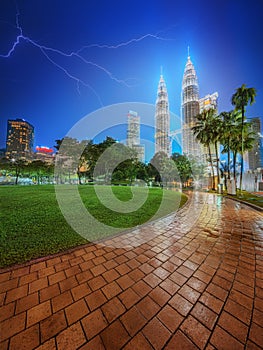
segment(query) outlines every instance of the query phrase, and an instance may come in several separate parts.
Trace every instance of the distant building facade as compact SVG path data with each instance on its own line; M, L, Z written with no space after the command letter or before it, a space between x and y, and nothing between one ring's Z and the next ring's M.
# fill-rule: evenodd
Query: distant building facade
M127 146L133 149L137 154L138 160L142 162L144 162L145 154L145 146L140 144L140 117L137 112L129 110L127 117L128 124L127 131Z
M17 159L22 158L27 160L31 160L33 155L34 130L34 127L28 122L23 119L18 119L13 120L8 120L7 125L6 153L6 157L10 159Z
M248 169L251 170L255 170L262 167L262 152L261 133L261 124L259 116L254 118L249 118L248 120L251 124L251 130L254 134L255 142L253 148L249 151L247 153L247 157L246 157L248 164Z
M55 160L55 154L53 149L45 146L38 146L36 147L36 151L34 154L34 160L40 160L48 164L53 164Z
M157 96L155 108L155 153L161 152L165 152L169 157L171 153L170 140L169 133L170 135L170 117L169 108L168 95L166 85L162 74L161 74L158 86Z
M196 139L194 134L192 128L196 123L196 117L199 113L199 89L197 77L195 69L189 55L185 66L182 85L181 111L182 119L182 145L183 153L188 156L192 156L196 158L200 158L201 150L200 143Z
M204 97L200 99L199 100L199 113L202 113L204 110L213 109L217 111L218 107L218 94L219 93L215 92L212 94L208 94Z

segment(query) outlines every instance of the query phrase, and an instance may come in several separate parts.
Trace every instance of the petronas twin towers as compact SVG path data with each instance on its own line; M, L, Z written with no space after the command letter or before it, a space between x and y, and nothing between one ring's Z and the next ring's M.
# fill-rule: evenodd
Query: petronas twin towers
M182 87L182 103L181 107L182 109L181 115L182 113L182 143L183 153L187 155L187 156L191 155L195 157L200 157L201 153L200 143L197 142L193 133L192 128L195 124L195 118L199 113L199 90L196 72L192 62L188 54L188 57L184 72Z
M182 151L185 155L200 158L202 152L200 143L196 141L192 128L196 122L196 116L205 109L213 108L217 109L217 98L219 94L215 93L212 95L206 95L203 99L199 99L199 90L196 72L193 64L188 53L188 56L184 71L182 86L181 107L182 133ZM162 74L161 74L158 87L155 112L155 126L156 130L155 139L155 153L162 151L169 156L171 153L170 130L170 118L168 96L166 85Z
M161 74L158 87L157 98L156 102L155 121L155 153L159 152L163 152L170 156L170 140L169 136L170 130L170 115L169 110L168 97L166 85L162 74Z

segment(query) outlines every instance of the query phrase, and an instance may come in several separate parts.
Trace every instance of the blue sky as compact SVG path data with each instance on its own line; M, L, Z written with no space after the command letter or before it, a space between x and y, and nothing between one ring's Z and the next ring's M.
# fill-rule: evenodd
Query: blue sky
M219 112L232 110L230 99L235 90L244 83L249 87L255 87L257 91L256 103L247 109L247 117L263 116L263 75L262 71L263 53L262 42L263 24L262 20L263 4L261 0L242 1L238 0L218 1L136 1L36 0L1 0L0 5L0 148L5 146L7 118L24 118L35 126L35 145L53 146L56 139L62 138L81 118L103 107L118 103L135 102L151 104L155 103L161 65L168 90L170 109L175 115L180 116L181 94L181 84L189 45L191 58L197 72L201 97L217 91L219 95ZM16 23L17 8L20 14L18 18L22 33L27 39L21 39L10 56L6 57L20 33ZM99 119L91 118L90 123L100 123ZM172 118L172 128L178 127ZM73 52L81 56L68 55ZM78 86L76 79L82 82ZM122 121L126 122L125 114ZM80 51L85 46L89 46Z

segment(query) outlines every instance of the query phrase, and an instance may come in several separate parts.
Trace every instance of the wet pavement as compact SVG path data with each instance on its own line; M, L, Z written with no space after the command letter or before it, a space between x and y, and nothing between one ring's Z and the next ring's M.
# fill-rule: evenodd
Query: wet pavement
M102 349L110 350L117 349L165 349L169 350L188 349L263 349L263 215L249 207L226 198L209 194L196 193L185 207L174 215L96 244L90 244L59 255L37 260L18 268L0 270L0 349L37 349L41 350Z

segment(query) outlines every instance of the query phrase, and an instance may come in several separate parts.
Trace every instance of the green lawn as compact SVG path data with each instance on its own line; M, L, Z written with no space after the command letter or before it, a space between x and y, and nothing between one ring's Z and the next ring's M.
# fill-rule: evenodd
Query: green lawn
M55 188L51 185L41 185L39 186L4 186L0 187L0 267L6 266L27 261L33 258L47 255L61 251L88 242L85 238L76 233L66 221L63 216L56 201ZM158 215L159 217L164 216L177 209L178 205L183 205L187 199L185 195L180 196L179 192L162 190L158 188L149 189L149 193L146 202L137 211L129 213L120 213L111 210L103 206L98 200L93 186L79 186L79 192L84 204L88 210L98 221L110 226L120 228L120 231L132 227L139 225L153 218L160 205L163 196L165 196L165 204ZM116 197L124 203L132 198L131 187L112 186L112 189ZM146 191L142 188L134 188L135 192Z

